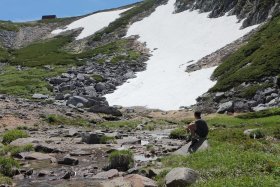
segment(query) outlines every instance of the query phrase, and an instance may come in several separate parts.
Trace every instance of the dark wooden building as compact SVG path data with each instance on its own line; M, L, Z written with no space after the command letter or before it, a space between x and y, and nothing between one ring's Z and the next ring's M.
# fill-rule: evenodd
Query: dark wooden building
M42 15L42 20L52 19L56 19L57 18L56 15L44 15L43 17Z

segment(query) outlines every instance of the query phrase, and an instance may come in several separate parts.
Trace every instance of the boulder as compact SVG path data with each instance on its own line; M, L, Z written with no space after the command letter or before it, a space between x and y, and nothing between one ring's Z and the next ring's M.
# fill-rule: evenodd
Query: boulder
M249 112L250 110L249 104L241 101L238 101L234 103L234 107L232 108L234 108L234 112Z
M100 113L116 116L122 116L122 113L117 109L113 107L107 106L94 106L92 107L87 111L95 113Z
M63 159L58 161L58 164L69 165L73 165L71 166L78 165L79 164L79 160L76 158L68 156L65 156Z
M95 89L97 92L101 92L106 89L106 85L104 83L100 82L95 85Z
M89 144L100 144L101 138L105 135L102 133L96 133L92 132L90 133L82 133L82 142Z
M35 152L24 152L17 154L16 157L21 159L30 160L50 160L51 163L56 163L56 158L53 157L47 154Z
M118 170L114 169L111 169L111 170L99 173L94 176L93 175L93 179L102 180L106 180L111 179L115 177L119 176L119 174Z
M39 144L34 146L34 150L37 152L50 153L63 153L63 151L49 145Z
M48 97L48 95L46 95L35 93L37 94L33 94L32 98L35 99L47 99Z
M184 187L192 185L194 183L195 183L199 176L197 172L189 168L174 168L166 175L165 179L165 183L167 187Z
M228 102L220 104L219 106L219 110L218 108L217 113L222 114L226 112L234 112L233 109L233 102L232 101L228 101Z
M70 97L68 100L66 104L69 105L71 105L76 106L80 103L84 105L86 105L89 101L89 100L83 97L79 96L73 96L75 97Z

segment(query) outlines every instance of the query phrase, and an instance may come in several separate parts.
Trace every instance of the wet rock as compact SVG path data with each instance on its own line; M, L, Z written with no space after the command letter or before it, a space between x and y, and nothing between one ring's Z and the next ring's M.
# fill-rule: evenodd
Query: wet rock
M47 99L48 97L48 95L38 94L33 94L32 98L35 99Z
M61 177L61 179L65 179L66 180L71 178L72 174L72 172L68 171Z
M183 146L179 149L171 154L175 155L185 155L189 154L193 152L199 151L203 151L207 149L209 149L209 144L207 140L201 139L203 140L200 140L195 144L196 145L191 147L192 142L190 142L187 144Z
M166 175L165 179L165 183L167 187L184 187L192 185L194 183L195 183L199 176L197 172L189 168L174 168Z
M40 177L44 177L50 175L50 172L46 170L42 170L38 172L37 176Z
M21 174L13 176L13 179L16 180L21 181L19 180L24 180L24 178L25 178L23 174Z
M71 166L78 165L79 164L79 160L76 158L68 156L67 156L62 159L64 160L60 160L56 163L60 164L67 165L73 165Z
M118 139L117 142L119 145L130 145L141 144L141 140L137 138L133 137L126 137L128 138Z
M102 180L112 179L113 178L119 176L119 174L118 170L114 169L111 169L111 170L104 172L98 173L97 175L93 176L93 179Z

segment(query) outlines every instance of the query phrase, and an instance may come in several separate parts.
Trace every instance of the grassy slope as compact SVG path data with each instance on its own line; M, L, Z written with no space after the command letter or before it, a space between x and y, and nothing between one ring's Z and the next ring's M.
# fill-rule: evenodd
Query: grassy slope
M208 117L207 121L212 129L209 135L209 142L211 147L209 150L195 153L189 156L169 156L162 159L163 163L166 168L179 167L183 166L192 168L200 172L201 178L194 186L212 187L219 186L231 187L235 186L244 187L280 186L280 143L272 139L272 137L280 139L280 115L275 115L275 111L267 111L265 115L262 113L252 113L249 115L242 116L243 119L235 117L222 115ZM243 135L243 130L257 128L266 134L266 138L255 140ZM161 185L163 181L164 171L158 179Z
M270 22L263 27L256 35L252 37L248 43L236 52L227 58L215 71L213 75L218 80L216 85L210 90L214 91L225 91L239 85L244 82L251 82L262 78L268 76L276 76L280 74L280 65L279 61L280 55L280 16L276 17Z

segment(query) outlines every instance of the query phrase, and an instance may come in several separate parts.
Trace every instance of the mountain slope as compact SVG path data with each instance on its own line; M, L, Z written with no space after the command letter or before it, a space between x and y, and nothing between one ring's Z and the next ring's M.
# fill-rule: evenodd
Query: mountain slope
M189 74L185 73L185 69L188 62L194 63L201 58L232 42L247 33L255 27L249 27L240 31L241 23L237 23L236 16L225 16L214 19L207 18L208 13L199 14L198 11L186 11L179 13L173 15L175 0L169 0L168 4L160 6L148 17L139 22L134 23L129 29L127 36L136 35L140 35L140 42L146 42L149 49L157 49L152 52L153 55L147 63L147 70L137 74L137 78L128 81L130 82L118 88L116 92L106 97L110 104L114 105L133 106L146 106L152 108L158 108L166 110L178 109L181 106L185 106L195 104L195 99L212 87L215 83L210 81L210 76L215 68L206 69Z
M279 61L280 57L280 16L276 16L267 24L262 27L259 32L254 35L245 46L241 47L239 50L228 57L224 61L213 73L213 78L217 80L217 84L211 89L209 94L207 94L198 100L201 101L202 107L206 105L215 110L219 109L219 103L230 102L227 111L239 111L258 110L269 107L278 106L280 105L280 100L279 96L280 90L279 88L280 84L279 78L280 72L280 65ZM220 95L218 97L214 95Z

